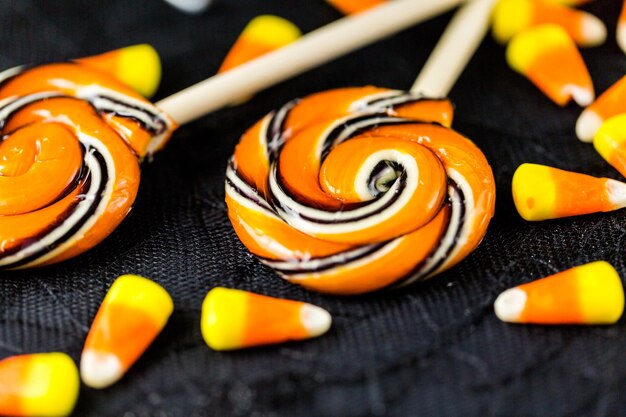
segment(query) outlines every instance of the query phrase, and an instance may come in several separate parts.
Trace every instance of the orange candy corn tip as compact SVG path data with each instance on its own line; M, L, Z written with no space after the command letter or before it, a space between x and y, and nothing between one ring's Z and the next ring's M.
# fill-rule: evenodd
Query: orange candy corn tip
M256 17L250 21L237 40L227 55L218 72L224 72L295 41L302 36L301 31L291 22L281 17L270 15L262 15Z
M96 316L87 338L81 359L80 373L84 383L93 388L104 388L118 381L143 353L165 326L173 310L173 302L168 293L159 285L145 278L133 275L125 275L120 277L113 283Z
M615 269L608 263L604 261L598 261L570 269L542 279L507 290L498 296L494 305L495 313L500 320L513 323L562 324L612 324L618 321L623 314L624 306L624 290L619 276Z
M598 178L587 175L562 170L542 165L525 163L518 168L513 176L512 187L512 192L515 205L520 215L527 221L537 221L571 216L610 211L626 207L626 183L606 178Z
M546 24L523 30L513 37L507 48L506 55L509 65L516 71L527 77L545 94L558 105L564 106L572 99L581 106L588 106L594 99L595 95L591 78L586 66L576 46L567 32L558 25Z
M492 20L492 29L495 39L501 43L506 43L516 34L527 28L541 24L554 23L564 28L579 46L596 46L601 44L606 40L607 32L605 25L601 20L589 13L541 0L500 0L494 9Z
M626 176L626 113L613 117L607 120L596 133L593 140L593 144L597 152L610 164L624 176Z
M63 353L40 353L14 356L0 361L0 415L13 416L58 417L70 415L78 398L80 383L76 366L71 358Z
M334 6L338 10L345 14L353 14L361 12L369 9L383 3L389 0L327 0L327 2Z
M612 117L626 112L626 100L623 99L626 97L626 75L616 82L583 111L577 120L576 129L577 137L584 142L592 142L594 136L606 120Z
M292 340L301 340L319 336L327 332L331 325L331 316L326 310L308 303L274 298L244 291L218 287L211 290L203 301L201 328L204 339L210 348L217 350L231 350L255 346L279 343Z
M161 64L159 56L155 49L151 45L145 44L140 44L122 48L102 54L75 60L83 64L101 70L105 72L134 89L146 98L152 97L158 88L161 78Z

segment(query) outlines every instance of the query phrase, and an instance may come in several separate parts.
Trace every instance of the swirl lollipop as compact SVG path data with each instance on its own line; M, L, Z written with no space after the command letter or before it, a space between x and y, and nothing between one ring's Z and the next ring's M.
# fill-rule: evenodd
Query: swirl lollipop
M393 284L405 284L425 278L452 266L474 249L483 237L493 212L493 177L486 159L472 142L447 127L452 116L450 102L424 100L412 94L366 87L325 92L287 105L264 119L244 135L229 166L227 174L227 202L234 227L244 244L263 261L289 280L320 291L338 293L357 293L371 291ZM320 109L321 103L332 103L333 112L326 108Z
M226 199L232 224L245 246L287 280L321 292L344 294L356 294L423 280L451 267L467 256L482 240L494 211L495 187L492 171L482 152L468 139L451 129L452 107L450 101L425 99L419 94L370 87L333 90L291 102L265 117L244 134L228 166L226 178ZM458 48L454 33L468 37L465 22L471 22L469 33L476 33L471 48L475 48L486 31L492 0L482 0L466 7L454 22L416 85L419 92L422 82L437 73L436 82L427 83L430 94L445 95L472 53L456 54L457 65L450 66L450 59L444 59L445 67L437 63L451 45ZM448 68L444 77L436 68Z
M27 267L57 262L76 255L100 242L124 219L135 199L139 183L139 164L141 159L161 148L176 125L171 119L130 88L85 64L65 63L8 71L0 74L0 124L2 131L0 152L0 268Z
M399 0L358 16L348 17L309 34L300 41L248 64L212 78L153 105L133 90L110 76L106 62L110 57L6 71L0 75L0 214L0 268L23 268L50 264L76 256L97 244L115 229L128 213L136 197L140 178L140 162L163 147L175 127L250 95L270 85L451 8L462 0L430 0L417 4L412 0ZM145 76L134 74L127 79L141 81Z

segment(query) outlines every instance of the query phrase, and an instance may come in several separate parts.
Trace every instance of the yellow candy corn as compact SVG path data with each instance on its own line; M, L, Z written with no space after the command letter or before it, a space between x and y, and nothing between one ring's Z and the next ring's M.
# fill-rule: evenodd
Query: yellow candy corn
M598 261L573 268L539 280L504 291L495 301L494 308L497 316L501 321L516 323L556 324L612 324L618 321L624 311L624 290L619 276L615 269L608 263L604 261Z
M0 415L7 416L26 416L47 417L68 416L74 408L78 397L80 383L76 366L71 358L63 353L43 353L14 356L0 361Z
M626 0L623 2L622 9L618 21L616 36L619 47L626 53Z
M606 121L596 133L593 140L593 144L598 153L610 164L624 176L626 176L626 114L622 114L611 118Z
M78 59L76 61L99 69L109 74L133 88L145 97L149 98L153 96L158 88L161 78L161 66L160 59L157 52L151 45L145 44L139 44L122 48L95 56Z
M251 20L238 38L222 64L218 72L224 72L295 41L301 36L300 30L292 23L287 20L277 16L269 15L261 15Z
M564 106L572 99L581 106L588 106L593 100L595 95L591 78L584 62L574 43L565 30L558 25L548 24L538 26L524 30L514 36L507 48L506 55L509 65L515 70L528 78L551 99L559 105Z
M501 43L506 43L516 34L524 29L534 26L549 23L554 23L565 29L575 42L582 46L595 46L601 44L606 40L607 32L606 27L600 19L586 12L541 0L500 0L494 9L492 30L495 38Z
M94 388L104 388L118 381L136 361L158 335L166 324L173 310L173 302L167 291L154 282L142 277L131 275L123 275L114 282L104 300L95 318L89 333L82 353L80 371L84 384Z
M319 307L306 303L264 296L244 291L217 287L211 290L207 295L203 303L202 310L201 330L205 341L213 350L230 350L262 345L279 343L292 340L300 340L316 337L324 334L331 326L331 316L327 311Z
M520 215L526 220L535 221L601 212L606 212L626 207L626 184L618 181L606 178L598 178L587 175L566 171L542 165L525 163L518 168L513 176L512 187L512 192L515 205Z
M369 9L385 2L389 0L327 0L327 2L334 6L338 10L345 14L353 14L361 12Z
M610 87L582 112L577 121L576 128L577 135L580 140L586 142L591 142L594 136L605 121L613 116L626 113L626 76L624 76Z

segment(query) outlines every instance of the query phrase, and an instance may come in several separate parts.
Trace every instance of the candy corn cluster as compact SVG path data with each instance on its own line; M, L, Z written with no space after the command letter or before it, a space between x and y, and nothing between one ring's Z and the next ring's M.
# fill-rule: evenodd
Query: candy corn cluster
M519 323L554 324L612 324L618 321L623 314L624 306L624 290L619 275L609 263L602 261L598 261L570 269L542 279L506 290L496 300L494 306L497 317L506 322Z
M501 0L496 6L493 16L493 27L494 37L502 42L510 41L507 48L507 59L511 67L531 80L550 98L559 105L565 105L572 99L581 106L587 106L580 115L576 124L576 134L582 142L592 142L599 155L626 177L626 76L618 80L594 101L595 93L590 75L576 46L592 46L603 42L606 36L606 30L603 24L592 15L558 4L556 0ZM616 210L626 206L626 183L606 178L596 178L586 175L533 164L521 165L514 175L512 189L515 205L522 218L531 221L542 220ZM617 34L619 40L626 24L626 7L623 7Z
M572 100L582 107L589 106L581 115L576 126L576 134L582 141L591 142L605 120L624 112L624 91L626 87L626 81L620 80L594 102L595 93L590 75L577 46L584 47L596 46L606 42L607 30L603 22L591 14L571 7L586 2L571 0L500 0L494 9L492 27L494 38L502 43L508 43L506 53L507 61L512 68L529 79L548 97L557 104L563 106ZM617 156L607 155L608 149L618 148L615 135L615 125L611 128L613 140L601 135L594 143L603 157L613 164ZM620 15L616 34L618 44L626 53L626 1Z
M558 105L563 106L573 99L579 106L588 106L594 99L595 93L589 72L577 47L597 46L605 42L607 35L607 30L603 22L591 14L570 7L584 2L561 0L500 0L494 9L492 20L492 30L495 39L503 44L509 42L506 53L507 61L512 68L529 79L548 97Z
M625 118L620 116L626 113L626 76L618 80L593 103L583 111L577 122L576 133L580 140L586 142L593 142L594 146L600 155L623 175L626 171L626 161L624 157L626 153L624 146L626 136L624 124ZM618 45L626 52L626 0L622 6L622 11L619 17L616 36Z
M596 16L570 7L587 2L583 0L500 0L493 11L492 26L494 38L501 43L507 43L506 58L511 68L528 78L549 98L558 105L564 106L572 100L582 107L588 106L582 113L576 125L577 136L583 141L592 142L598 153L626 177L626 76L620 80L596 100L592 80L578 48L599 45L607 39L606 26ZM498 297L494 306L496 314L503 321L518 323L562 324L613 324L621 317L624 309L624 292L620 277L610 264L600 261L578 267L526 284L507 290ZM512 179L512 193L515 206L521 217L528 221L537 221L616 210L626 207L626 183L608 178L599 178L542 165L526 163L518 167ZM618 42L626 51L626 0L617 31Z
M164 328L174 308L172 300L166 290L151 280L135 275L123 275L114 282L103 301L88 334L81 357L80 376L85 385L99 389L108 387L123 377ZM214 288L207 295L202 306L201 331L206 342L213 350L231 350L317 337L327 332L331 324L331 316L326 310L308 303L274 298L234 289ZM73 410L78 397L80 383L78 370L72 359L64 353L43 353L10 357L0 361L0 415L30 417L60 417L69 415Z
M616 210L626 207L626 183L606 178L596 178L586 175L533 164L523 164L517 170L513 178L512 191L515 204L518 211L523 218L530 221L542 220ZM576 126L577 137L585 142L591 141L598 154L617 170L622 176L626 177L626 104L626 76L618 81L581 113Z

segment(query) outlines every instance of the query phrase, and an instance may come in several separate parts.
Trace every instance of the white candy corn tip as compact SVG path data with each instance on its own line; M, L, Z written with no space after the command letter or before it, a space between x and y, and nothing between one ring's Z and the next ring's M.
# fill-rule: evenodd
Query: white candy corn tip
M85 350L81 357L80 372L81 378L86 385L93 388L99 389L107 387L118 381L123 375L123 370L122 365L115 355L89 350Z
M525 292L518 288L512 288L505 291L498 296L494 304L495 314L501 321L514 323L518 322L526 304L527 296Z
M620 47L625 54L626 52L626 23L620 23L618 25L616 34L617 42Z
M330 313L322 308L309 304L304 304L302 307L300 312L302 324L307 330L311 337L317 337L327 332L331 326L332 320Z
M588 14L584 15L581 24L581 31L585 40L584 46L597 46L602 44L606 41L607 35L607 31L606 27L602 21L596 17Z
M172 5L181 10L188 13L199 13L205 10L210 4L213 0L164 0Z
M594 101L595 97L594 92L588 89L584 88L574 85L567 85L564 90L569 93L573 99L579 106L584 107L588 106Z
M576 126L576 132L577 136L580 140L584 142L591 143L596 132L599 130L603 123L603 119L594 111L589 109L587 109L582 112L577 121Z
M611 179L608 179L606 183L606 187L609 200L614 205L616 209L626 207L626 183L625 183Z

